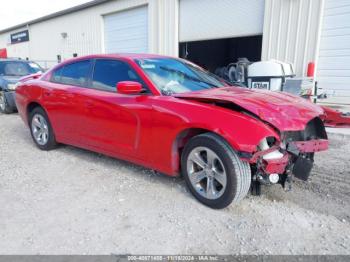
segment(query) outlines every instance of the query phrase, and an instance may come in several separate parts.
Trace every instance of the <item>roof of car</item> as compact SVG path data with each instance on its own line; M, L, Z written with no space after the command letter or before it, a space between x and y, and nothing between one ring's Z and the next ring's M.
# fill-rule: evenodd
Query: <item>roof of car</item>
M79 57L80 58L101 58L99 57L108 58L125 58L134 59L153 58L165 58L169 56L158 55L156 54L134 53L116 53L114 54L97 54Z
M135 53L119 53L117 54L95 54L83 56L76 57L68 59L54 66L48 71L43 75L50 74L50 71L51 72L68 64L88 59L96 59L100 58L111 59L122 59L131 60L138 59L165 58L172 58L169 56L159 55L155 54Z
M113 55L121 57L127 57L136 59L141 58L165 58L170 56L167 56L155 54L137 53L123 53L121 54L113 54Z
M118 54L96 54L84 56L77 57L69 59L66 60L56 66L56 68L61 66L65 64L68 64L72 62L87 59L106 58L110 58L111 59L116 58L123 59L127 59L134 60L132 59L160 58L172 58L168 56L159 55L155 54L151 54L139 53L140 54L134 53L120 53Z

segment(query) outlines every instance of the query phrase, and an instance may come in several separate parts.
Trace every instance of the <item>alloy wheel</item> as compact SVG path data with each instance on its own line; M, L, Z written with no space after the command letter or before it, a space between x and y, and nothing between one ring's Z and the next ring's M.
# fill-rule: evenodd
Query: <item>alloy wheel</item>
M0 92L0 109L3 111L5 111L6 106L5 101L4 93L2 92Z
M46 145L48 141L49 137L49 130L48 125L46 120L43 116L39 114L35 114L32 119L31 127L32 129L33 136L36 142L40 145Z
M190 153L187 160L187 172L191 183L194 189L202 196L208 199L217 199L222 196L225 191L227 183L227 175L222 161L218 155L213 151L206 147L195 147Z

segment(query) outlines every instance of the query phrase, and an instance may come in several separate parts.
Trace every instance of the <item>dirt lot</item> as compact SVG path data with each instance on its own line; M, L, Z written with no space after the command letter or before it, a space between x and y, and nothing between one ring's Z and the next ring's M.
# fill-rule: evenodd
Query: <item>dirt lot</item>
M188 192L182 179L165 177L143 168L97 154L68 146L62 146L57 150L49 152L39 151L32 142L29 132L16 114L0 116L0 253L5 254L145 254L336 254L350 254L350 137L331 136L331 150L317 155L312 179L309 183L296 182L292 192L286 193L278 186L265 188L263 197L250 196L239 204L219 211L210 209L198 203Z

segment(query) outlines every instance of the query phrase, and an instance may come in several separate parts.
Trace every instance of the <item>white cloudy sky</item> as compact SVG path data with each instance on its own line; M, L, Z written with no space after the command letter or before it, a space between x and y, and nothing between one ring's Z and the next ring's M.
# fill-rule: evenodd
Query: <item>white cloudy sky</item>
M92 0L0 0L0 30L43 16L49 14L68 8L74 6L87 2Z

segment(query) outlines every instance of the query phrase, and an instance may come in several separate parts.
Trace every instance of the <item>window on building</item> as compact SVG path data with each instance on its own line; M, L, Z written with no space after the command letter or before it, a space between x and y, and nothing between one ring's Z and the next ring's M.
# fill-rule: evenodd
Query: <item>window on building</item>
M115 60L106 60L96 60L94 70L92 82L92 88L99 89L109 91L116 91L116 86L118 82L125 81L133 81L141 83L145 87L142 81L135 71L126 63L121 61Z

